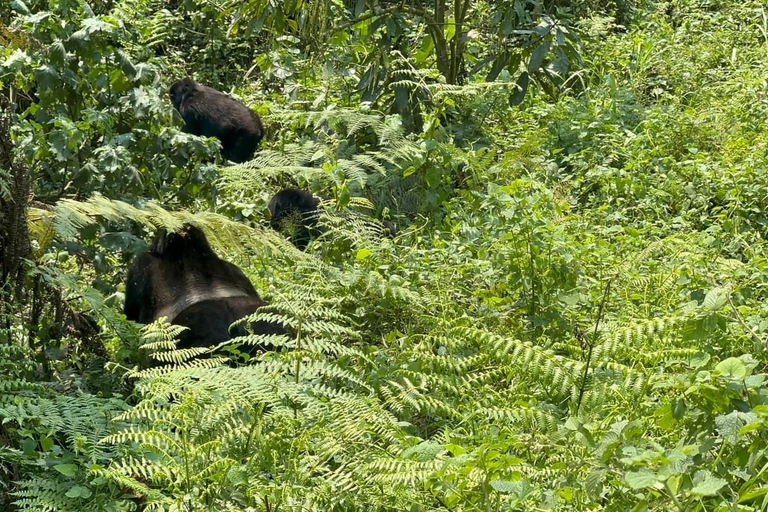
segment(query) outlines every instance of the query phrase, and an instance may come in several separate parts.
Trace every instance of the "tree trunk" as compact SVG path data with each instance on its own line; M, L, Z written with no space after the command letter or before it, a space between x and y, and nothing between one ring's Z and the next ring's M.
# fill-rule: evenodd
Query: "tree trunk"
M429 19L425 20L435 45L436 59L437 68L445 78L448 84L458 84L461 79L461 74L464 64L464 52L466 31L465 24L466 18L471 6L471 0L454 0L453 12L454 24L454 34L450 41L446 40L445 33L447 27L445 17L447 0L435 0L434 15L434 23L430 23Z
M29 201L31 188L31 177L28 169L20 163L14 154L14 147L11 137L12 107L4 100L0 105L0 167L0 317L5 327L10 327L11 321L10 315L24 300L24 291L25 271L23 260L30 256L30 245L27 221L27 206Z

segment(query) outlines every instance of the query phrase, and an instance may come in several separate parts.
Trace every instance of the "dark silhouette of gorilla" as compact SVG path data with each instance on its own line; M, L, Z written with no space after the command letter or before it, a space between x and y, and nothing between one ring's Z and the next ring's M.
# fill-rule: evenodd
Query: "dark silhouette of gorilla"
M168 233L163 229L159 231L148 252L139 256L129 268L126 288L124 313L129 320L145 324L150 323L163 316L171 323L188 327L179 337L178 348L205 347L229 340L234 336L247 334L246 328L239 324L231 333L229 327L232 323L254 312L266 303L262 301L250 281L238 267L219 258L212 250L202 230L186 223L178 233ZM285 332L280 324L259 321L249 325L255 334L281 334Z
M60 331L56 333L57 337L68 335L72 337L81 339L94 336L102 332L95 318L87 314L74 311L69 312L62 326L53 325L50 327L60 327Z
M187 77L174 83L169 90L170 100L185 121L184 132L207 137L217 137L222 143L222 157L240 164L251 159L263 135L263 128L260 117L241 102L212 88L202 85Z
M280 191L272 197L268 205L270 216L270 226L278 232L289 234L291 240L298 249L304 250L311 239L322 233L322 229L318 225L318 208L321 201L309 192L304 190L293 188L287 188ZM385 236L395 237L397 233L397 228L395 224L387 220L382 220Z
M385 229L384 234L392 239L398 235L398 230L396 224L388 220L381 220L382 225Z
M311 239L318 235L320 231L317 227L318 207L321 200L307 191L293 188L288 188L280 191L272 197L268 205L270 216L270 226L278 232L288 233L293 244L300 250L304 250Z

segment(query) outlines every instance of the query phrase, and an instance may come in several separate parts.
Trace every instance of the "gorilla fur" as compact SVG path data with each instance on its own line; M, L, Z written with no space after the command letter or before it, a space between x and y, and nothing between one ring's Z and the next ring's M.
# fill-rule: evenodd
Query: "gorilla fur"
M298 249L304 250L311 239L319 235L323 230L318 225L318 210L321 200L307 191L294 188L286 188L274 195L268 205L270 216L270 226L277 231L290 233L291 240ZM382 235L394 238L398 233L396 225L388 220L382 220Z
M311 239L319 234L317 226L318 208L321 200L307 191L293 188L286 188L274 195L267 206L270 212L270 226L278 232L291 231L291 240L298 249L304 250Z
M240 164L251 159L263 136L263 127L259 116L241 102L212 88L202 85L188 77L174 83L169 90L170 100L185 122L184 132L207 137L216 137L222 142L222 157Z
M186 223L178 233L169 233L163 229L159 231L148 252L139 256L129 268L126 287L124 313L129 320L145 324L150 323L165 315L170 323L190 328L180 335L177 348L204 347L223 342L246 332L245 327L239 327L231 334L228 327L234 322L254 312L266 303L262 301L250 281L238 267L219 258L212 250L202 230ZM250 325L256 334L275 334L284 333L282 326L273 323L257 322Z

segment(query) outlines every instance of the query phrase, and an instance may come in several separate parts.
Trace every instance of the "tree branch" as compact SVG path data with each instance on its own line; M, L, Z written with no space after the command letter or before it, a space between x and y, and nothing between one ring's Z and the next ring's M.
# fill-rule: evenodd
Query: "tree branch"
M368 13L360 16L341 25L336 27L333 27L332 32L333 33L340 31L345 30L355 25L376 17L394 13L401 9L400 5L395 6L390 8L377 11L373 9Z

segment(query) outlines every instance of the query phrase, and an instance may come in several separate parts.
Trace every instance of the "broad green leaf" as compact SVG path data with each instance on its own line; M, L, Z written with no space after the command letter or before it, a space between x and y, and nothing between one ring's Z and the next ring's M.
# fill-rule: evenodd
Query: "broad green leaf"
M697 496L715 496L719 490L728 483L724 479L714 476L707 470L698 470L693 477L693 482L694 486L690 493Z
M714 376L718 376L729 377L735 379L743 379L747 373L746 367L740 359L732 357L720 362L715 368Z
M528 73L532 74L540 68L545 57L548 53L551 45L551 41L545 41L537 47L532 53L528 65Z
M403 458L417 460L423 462L434 460L438 455L445 452L446 450L442 444L431 441L425 441L403 451L401 455Z
M91 496L92 492L86 487L81 486L75 485L66 492L66 496L72 498L87 498Z
M31 62L31 59L27 53L23 50L17 49L3 61L0 65L4 68L13 68L20 69Z
M706 295L703 302L703 306L707 309L712 311L716 311L722 308L726 303L728 299L727 292L724 288L716 288L709 291Z
M99 32L109 33L113 32L115 28L113 25L98 18L88 18L82 21L82 28L76 32L71 36L72 40L78 41L83 40L88 40L92 34Z
M500 480L491 480L491 486L497 491L503 493L514 493L519 487L519 482L515 482Z
M656 474L647 469L642 469L640 470L627 472L624 477L625 481L631 488L636 490L653 486L658 480Z
M703 352L698 352L692 356L689 360L689 366L692 368L697 369L704 366L709 362L711 358L710 354Z
M454 36L456 32L456 28L455 19L452 17L446 20L445 28L445 32L444 36L446 41L450 41Z
M73 464L59 464L52 467L60 473L66 476L74 476L77 471L77 465Z
M510 96L510 105L514 107L522 103L527 91L529 82L529 76L528 72L523 72L518 79L516 91Z
M54 441L50 438L45 436L41 436L40 439L40 443L42 450L46 452L50 450L53 446L54 445Z
M29 456L34 455L37 449L37 442L31 437L25 437L21 443L22 449L25 454Z
M495 80L507 64L509 60L509 56L507 53L503 53L496 58L489 72L485 78L485 82L491 82Z
M491 486L500 493L509 494L519 499L525 498L531 491L531 487L528 481L523 479L517 481L499 480L495 480L491 481Z
M607 469L600 469L598 470L594 470L587 474L584 483L585 488L592 496L598 496L603 487L603 481L607 473Z
M737 441L740 429L743 423L740 418L740 414L737 410L730 413L718 416L715 419L715 423L720 433L727 442L734 443Z

